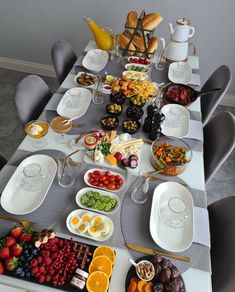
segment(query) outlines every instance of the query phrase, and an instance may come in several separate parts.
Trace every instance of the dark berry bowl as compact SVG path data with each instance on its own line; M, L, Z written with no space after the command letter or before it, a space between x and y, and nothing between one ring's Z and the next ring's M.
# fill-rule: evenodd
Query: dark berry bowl
M127 117L129 118L138 120L141 119L144 113L143 109L137 106L131 106L127 108L126 113Z
M105 116L100 119L100 123L102 128L105 130L109 131L113 130L117 128L119 124L119 119L117 117L109 115L110 116Z
M120 105L124 104L124 103L126 99L126 95L124 93L120 92L114 92L116 93L112 93L111 92L110 97L111 102L119 104L122 104Z
M134 134L138 132L140 128L140 124L141 125L139 121L135 119L127 119L122 122L122 127L123 131L130 134Z

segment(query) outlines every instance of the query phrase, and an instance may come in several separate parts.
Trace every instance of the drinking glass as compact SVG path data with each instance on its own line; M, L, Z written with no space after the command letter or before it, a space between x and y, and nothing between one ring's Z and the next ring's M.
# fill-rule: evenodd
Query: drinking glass
M81 105L81 96L82 96L81 92L79 88L73 88L68 91L69 98L67 102L67 107L70 108L75 109L76 107L76 109L80 107Z
M172 196L169 200L165 201L161 204L160 205L159 212L159 216L163 223L173 228L182 228L186 225L189 220L189 214L184 201L182 198L176 196Z
M99 92L99 87L100 81L98 81L98 85L96 86L94 86L92 94L92 102L95 104L102 104L104 101L104 97L102 92Z
M38 120L34 120L29 122L25 125L24 129L27 135L32 138L32 146L39 149L44 148L47 144L47 142L45 138L44 137L47 133L48 132L49 124L46 122Z
M148 194L149 184L150 177L141 176L140 175L134 183L134 187L131 194L131 198L133 202L140 204L142 204L146 202L148 198Z
M121 58L120 51L119 42L118 44L117 39L115 36L113 39L113 47L111 51L111 61L115 63L116 63L120 62Z
M44 186L45 178L41 171L41 166L38 164L36 163L32 163L24 167L23 172L24 177L22 178L21 183L22 181L22 186L25 190L30 191L36 191L40 190Z
M58 176L57 174L58 179L58 183L61 187L66 188L71 187L74 183L75 180L74 177L70 163L70 158L67 158L66 155L62 155L62 154L57 157L58 171Z
M168 127L173 128L178 128L182 126L185 117L183 112L182 109L181 109L177 107L172 107L168 113L166 115L165 125Z
M50 123L50 126L55 133L57 133L57 135L55 137L56 142L60 144L64 144L67 143L67 137L66 133L67 133L71 130L72 126L72 122L66 123L64 122L70 118L66 118L58 116L54 118L53 118Z

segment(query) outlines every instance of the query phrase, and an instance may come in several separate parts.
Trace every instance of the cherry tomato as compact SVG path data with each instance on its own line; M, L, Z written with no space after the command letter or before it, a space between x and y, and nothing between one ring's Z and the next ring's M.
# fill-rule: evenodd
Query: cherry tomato
M118 189L120 189L121 186L119 184L115 184L115 188Z
M115 180L115 176L113 175L110 176L106 179L110 182L114 182Z
M100 176L99 179L100 182L104 182L105 179L106 181L106 176Z
M122 177L120 175L115 175L115 180L118 180Z
M111 176L111 175L110 171L106 171L105 174L106 177Z
M92 184L93 186L97 186L98 184L98 182L97 181L93 181Z
M87 181L90 183L93 183L94 179L93 181L93 178L91 178Z
M106 178L103 182L104 186L105 185L109 184L109 182Z
M117 181L116 179L116 183L122 185L123 181L122 177L121 179L120 177Z
M115 185L116 184L110 183L105 186L110 190L114 190L116 188Z
M100 187L103 187L104 185L104 184L100 182L101 183L98 183L99 188Z
M97 171L94 171L95 176L96 175L101 176L101 172L99 170L95 170Z

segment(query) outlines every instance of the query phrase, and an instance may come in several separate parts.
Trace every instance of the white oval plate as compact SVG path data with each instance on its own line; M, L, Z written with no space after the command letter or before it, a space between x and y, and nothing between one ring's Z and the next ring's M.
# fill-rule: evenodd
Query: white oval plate
M192 77L192 69L190 65L190 64L183 62L173 62L175 63L171 63L168 70L168 76L169 80L175 83L186 84L187 84L191 81Z
M23 160L17 168L8 182L2 193L1 198L1 205L3 209L9 213L16 215L24 215L32 212L39 208L43 202L50 188L56 174L57 170L57 165L54 159L46 155L39 154L37 155L33 155ZM41 190L35 191L27 191L22 188L21 181L23 177L23 171L24 167L32 163L38 163L41 167L41 173L46 176L44 185Z
M153 239L155 243L165 250L172 252L181 252L189 248L192 243L193 239L194 227L194 222L193 199L191 194L187 188L178 183L174 182L165 182L160 184L155 188L153 196L152 203L150 218L150 232ZM172 195L179 197L183 199L185 203L189 213L189 221L187 225L181 229L177 228L173 228L163 223L158 214L160 206L160 204L172 197Z
M78 86L86 88L93 88L96 83L97 83L98 79L95 75L88 73L84 72L80 72L75 76L74 81ZM95 83L91 85L83 85L77 82L77 78L81 76L80 75L84 74L82 73L86 73L86 74L94 77L95 79Z
M81 209L75 209L77 210L73 210L67 217L66 221L66 225L69 231L74 234L82 237L91 239L97 241L101 242L106 240L110 238L112 235L114 231L114 226L113 222L109 217L93 212ZM87 213L94 215L92 217L92 218L98 216L103 218L103 220L109 222L110 226L110 232L105 236L104 236L97 238L90 236L88 232L87 231L84 233L80 233L78 232L70 226L70 218L76 215L80 217L80 218Z
M89 106L92 99L92 94L89 90L85 88L81 88L77 87L77 88L73 88L67 91L66 92L59 103L57 107L57 113L61 116L75 119L80 117L84 115L86 112ZM77 93L77 95L70 96L72 95L68 94L72 91L70 90L75 90L76 89Z
M141 72L144 73L148 74L149 70L149 66L147 65L136 64L132 63L129 63L125 65L125 69L128 71L139 72L141 71L137 71L129 69L129 68L133 66L137 66L141 68L145 68L146 70L146 72Z
M93 172L97 170L101 172L102 173L104 173L106 171L110 171L111 175L118 175L123 179L123 183L121 187L121 188L113 190L109 190L105 188L96 186L96 188L102 189L102 190L110 192L119 192L124 188L125 184L125 180L123 176L119 173L111 171L107 169L103 169L94 168L90 169L86 172L84 176L84 180L87 185L91 187L95 187L93 186L88 182L88 177L89 179L88 174L91 172Z
M112 214L116 212L119 209L120 205L120 201L118 197L113 193L108 191L108 190L106 191L90 187L88 187L80 190L77 194L75 199L78 206L81 208L97 212L103 214ZM101 211L100 210L88 207L81 204L81 199L82 195L83 195L89 191L95 192L99 192L99 194L104 196L108 196L112 199L115 199L117 202L116 206L110 211L109 212Z
M124 76L127 76L129 79L143 81L148 79L148 75L146 73L134 71L125 71L121 74ZM137 75L139 75L142 77L137 77Z
M91 49L93 50L89 50L83 59L82 64L82 66L91 71L98 72L100 71L106 66L109 56L107 52L103 50L97 49Z
M168 104L164 106L163 106L161 110L161 112L165 115L165 119L162 124L161 126L162 130L162 133L167 136L171 136L179 138L182 138L188 134L189 130L190 117L189 110L185 107L181 105L173 104ZM176 108L181 110L182 112L182 116L181 114L182 120L182 122L180 126L178 127L169 127L167 124L167 118L172 108Z

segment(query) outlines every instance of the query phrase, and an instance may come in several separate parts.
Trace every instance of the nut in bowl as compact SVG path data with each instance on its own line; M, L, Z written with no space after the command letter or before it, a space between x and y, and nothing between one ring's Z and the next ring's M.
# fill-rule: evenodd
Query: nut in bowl
M160 173L164 175L175 176L181 174L186 168L186 167L192 158L192 151L189 145L182 140L177 138L171 137L161 137L152 143L151 150L151 155L150 160L153 167Z
M106 116L101 118L100 123L103 129L108 130L106 131L110 131L113 130L117 128L119 123L119 119L117 117L111 116Z

